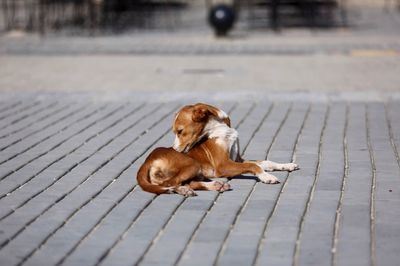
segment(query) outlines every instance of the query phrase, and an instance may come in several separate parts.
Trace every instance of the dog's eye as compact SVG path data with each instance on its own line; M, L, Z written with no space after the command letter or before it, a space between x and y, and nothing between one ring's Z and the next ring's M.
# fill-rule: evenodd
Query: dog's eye
M179 135L181 135L183 131L182 129L180 130L178 130L177 133Z

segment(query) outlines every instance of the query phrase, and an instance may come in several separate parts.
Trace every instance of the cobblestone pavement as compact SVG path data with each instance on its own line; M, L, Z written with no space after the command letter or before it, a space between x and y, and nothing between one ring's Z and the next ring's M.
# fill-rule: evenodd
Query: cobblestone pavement
M171 146L173 138L170 130L174 112L182 105L188 103L183 99L150 101L134 98L129 102L118 100L104 100L86 95L77 97L52 94L29 93L21 96L2 93L0 104L0 265L11 265L255 265L397 265L400 260L400 170L399 166L400 132L400 105L398 100L373 101L358 101L312 97L289 101L263 97L253 100L209 100L229 113L240 135L244 157L251 159L268 159L285 162L295 160L302 168L289 174L276 172L282 183L275 185L260 184L252 176L242 176L229 181L234 190L220 194L213 192L199 192L197 197L185 198L178 195L166 195L156 196L142 191L136 184L136 172L146 156L156 146Z

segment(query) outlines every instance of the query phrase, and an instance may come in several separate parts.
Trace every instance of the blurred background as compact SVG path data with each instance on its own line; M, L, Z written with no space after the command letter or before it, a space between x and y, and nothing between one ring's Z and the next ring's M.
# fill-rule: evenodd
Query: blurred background
M399 90L400 18L400 0L1 0L0 23L0 90L65 90L69 91L94 90L105 92L120 90L157 90L202 91L207 90L288 91L372 91L393 92Z
M3 32L11 31L36 32L43 34L50 33L83 35L125 33L130 33L136 31L202 31L207 30L207 15L213 7L223 4L232 10L236 19L236 30L250 30L270 28L277 30L282 27L299 27L303 26L316 27L341 27L346 26L346 10L356 4L362 4L367 6L367 0L320 0L2 0L2 11L1 28ZM380 0L370 1L372 5L377 4ZM395 0L391 0L395 6ZM391 4L388 0L387 5Z
M267 29L278 30L283 28L298 27L315 27L326 28L350 26L366 16L371 19L370 14L375 8L385 12L400 10L400 1L396 0L1 0L1 11L0 29L4 32L16 31L27 32L35 32L43 34L53 33L75 35L83 35L129 33L141 31L203 31L208 29L207 17L212 8L221 4L231 8L234 13L227 16L235 16L235 27L236 31ZM349 14L351 19L350 24L347 18Z

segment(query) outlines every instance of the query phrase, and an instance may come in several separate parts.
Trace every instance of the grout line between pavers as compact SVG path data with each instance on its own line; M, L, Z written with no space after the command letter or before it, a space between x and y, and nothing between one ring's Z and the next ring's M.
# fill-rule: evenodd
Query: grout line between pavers
M0 136L0 139L2 139L19 132L24 130L24 129L28 128L34 124L40 122L57 114L68 109L69 108L71 108L71 106L76 104L76 102L70 102L60 108L55 110L55 111L50 110L48 114L45 115L40 117L33 121L15 130L8 132L3 135Z
M123 130L111 139L102 145L93 152L78 162L76 162L70 167L62 174L55 179L48 185L43 189L37 192L8 213L0 217L0 221L6 218L34 198L45 191L52 186L71 171L82 163L87 160L110 143L117 137L136 125L142 119L149 115L161 105L159 105L153 110L152 110L137 120L132 124ZM58 162L74 152L84 145L89 141L94 138L98 136L107 130L113 127L127 117L133 114L144 106L143 104L123 116L122 118L118 119L108 126L99 132L93 135L88 138L83 142L68 153L65 154L32 176L22 184L9 192L5 195L7 196L16 191L24 186L38 175L50 167L54 164ZM0 198L1 200L4 196L3 194Z
M375 217L376 213L375 200L376 194L375 196L376 186L376 170L375 159L371 143L371 139L369 127L369 121L370 123L369 114L369 106L367 103L365 113L366 132L367 138L367 143L372 169L372 177L370 205L370 246L371 266L376 266L376 242Z
M70 214L64 222L50 233L40 244L40 245L31 252L21 260L22 261L16 265L21 265L27 260L38 250L61 228L72 218L85 206L88 204L102 192L119 178L122 174L124 172L137 160L144 154L156 143L168 133L171 130L169 129L166 131L152 143L140 154L133 159L129 164L120 171L118 175L108 182L98 191L87 200L78 208ZM44 211L38 216L33 219L37 220L41 216L49 209L66 197L71 193L78 188L88 180L93 174L106 165L118 155L138 139L145 134L160 122L173 113L173 111L177 109L177 106L174 108L160 119L158 120L147 129L144 131L145 133L140 135L133 140L129 143L121 150L115 154L105 163L101 164L101 166L94 171L77 186L72 189L65 194L53 204ZM128 192L125 196L129 194Z
M262 231L263 231L262 235L259 240L258 245L253 263L251 264L256 265L258 265L259 261L259 255L262 247L266 238L268 226L277 208L282 193L286 185L289 178L290 173L288 173L280 190L278 196L276 200L273 208L269 216L268 217L266 222ZM307 110L303 121L298 133L297 132L296 140L292 154L292 161L295 161L297 149L298 147L298 142L304 128L307 119L311 110L311 103Z
M328 118L330 114L330 106L329 104L325 113L324 122L320 135L319 139L318 151L318 155L317 166L314 174L314 178L312 186L309 191L309 196L306 203L302 216L301 216L299 225L298 232L295 244L295 247L293 255L293 266L297 266L300 253L300 246L302 234L303 231L305 218L310 208L311 203L313 199L314 194L317 182L319 178L320 172L320 166L322 159L322 155L323 149L322 151L323 139L324 135L327 124Z
M348 174L349 167L348 160L347 134L348 127L349 113L349 108L348 103L346 103L345 120L343 135L343 144L344 166L344 170L342 178L342 183L341 190L335 216L335 221L333 230L332 247L331 251L332 255L331 265L336 266L337 262L337 249L340 223L343 200L345 191Z
M388 132L391 145L397 161L397 163L400 169L400 159L398 150L395 142L394 139L393 131L391 121L389 117L388 108L387 104L385 102L384 105L385 115L387 126L388 124Z

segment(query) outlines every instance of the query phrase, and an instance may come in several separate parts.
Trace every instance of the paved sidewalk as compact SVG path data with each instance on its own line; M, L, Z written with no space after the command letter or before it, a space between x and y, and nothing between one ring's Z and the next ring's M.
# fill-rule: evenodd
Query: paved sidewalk
M138 97L129 102L123 101L124 97L108 99L84 95L34 93L21 96L2 93L0 103L0 265L7 265L242 265L397 265L400 260L400 173L399 163L400 135L400 101L387 99L383 101L358 100L352 101L350 97L321 97L311 94L305 97L293 95L278 98L265 95L256 99L210 97L209 101L227 111L239 132L244 156L250 159L266 159L285 162L295 160L302 168L292 173L276 172L282 184L268 185L257 182L252 176L243 176L229 181L234 190L221 194L210 192L199 192L197 197L186 198L176 195L155 196L142 191L137 185L135 176L139 166L154 147L171 145L173 138L170 130L174 112L190 98L197 99L195 95L184 95L180 98L148 101Z

